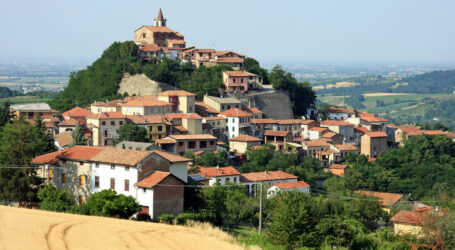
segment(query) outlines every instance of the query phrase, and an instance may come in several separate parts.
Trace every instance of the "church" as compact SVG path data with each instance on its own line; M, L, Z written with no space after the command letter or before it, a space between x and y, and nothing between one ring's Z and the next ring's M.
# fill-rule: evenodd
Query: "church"
M158 47L165 48L185 48L185 43L183 35L167 27L166 24L167 21L164 17L160 8L157 18L155 18L153 27L149 25L144 25L138 29L134 33L134 42L141 46L153 44ZM154 46L147 46L150 47L156 47Z

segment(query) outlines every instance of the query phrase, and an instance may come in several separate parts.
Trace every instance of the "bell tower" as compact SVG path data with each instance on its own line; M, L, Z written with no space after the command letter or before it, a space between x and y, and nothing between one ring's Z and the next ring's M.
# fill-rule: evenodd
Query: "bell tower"
M167 21L163 16L161 8L160 8L157 18L154 19L154 26L161 26L165 27L166 25L166 21Z

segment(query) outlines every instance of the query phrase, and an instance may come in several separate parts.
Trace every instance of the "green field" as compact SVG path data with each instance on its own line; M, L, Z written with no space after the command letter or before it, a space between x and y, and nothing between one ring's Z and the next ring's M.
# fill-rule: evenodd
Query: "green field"
M43 102L48 102L53 99L51 98L41 98L34 96L16 96L18 97L4 98L0 98L0 103L8 102L12 104L26 103Z

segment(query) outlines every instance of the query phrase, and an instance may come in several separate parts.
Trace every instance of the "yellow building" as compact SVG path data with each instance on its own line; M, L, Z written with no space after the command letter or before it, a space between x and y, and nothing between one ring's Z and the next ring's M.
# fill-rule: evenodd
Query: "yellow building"
M391 219L393 223L394 227L394 232L397 234L411 234L416 235L420 234L422 230L422 226L425 212L409 211L400 211L394 215Z
M176 90L172 91L168 91L162 92L158 94L158 100L172 104L172 108L171 112L182 112L186 114L191 113L195 113L195 94L182 90Z
M121 105L121 112L125 115L141 115L145 116L150 115L161 115L166 114L171 112L173 105L168 102L159 100L156 96L136 96L134 97L130 97L124 100L127 101Z
M127 120L125 115L120 112L100 112L102 113L95 114L87 117L87 125L92 128L92 146L98 146L113 145L113 140L118 138L118 131L121 126L125 124Z
M128 116L128 122L132 123L145 128L146 129L148 138L150 138L154 141L165 137L168 135L169 128L168 130L169 125L166 124L166 120L162 116L156 115L151 115L147 116Z

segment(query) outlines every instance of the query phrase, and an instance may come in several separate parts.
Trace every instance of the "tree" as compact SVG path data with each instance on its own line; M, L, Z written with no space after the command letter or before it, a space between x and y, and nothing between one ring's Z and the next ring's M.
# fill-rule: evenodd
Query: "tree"
M351 243L355 236L355 232L353 228L348 224L341 220L343 219L339 218L324 218L316 225L315 229L321 241L331 246L340 246L349 247L350 243Z
M267 231L266 230L267 236L271 243L284 246L288 249L293 249L305 246L314 246L315 244L316 235L314 231L318 219L314 215L311 197L293 190L292 192L284 192L274 198L276 203L272 211L272 220Z
M102 191L92 194L88 200L84 205L87 209L89 215L93 215L113 217L121 218L126 219L130 217L139 211L141 207L132 196L126 196L122 194L118 194L113 190L102 190Z
M146 142L150 140L147 137L147 132L145 128L144 127L140 127L137 125L128 123L121 126L118 132L119 136L115 141L114 143L117 144L122 141L127 141L142 142Z
M0 107L0 129L4 127L6 123L10 122L11 118L10 111L10 106L9 102L4 102L3 105L3 107Z
M42 153L49 153L57 150L55 145L54 143L54 139L50 133L49 134L47 130L44 123L43 122L41 114L38 114L37 118L35 120L35 124L34 128L36 135L36 137L40 139L43 143L43 146Z
M80 122L78 122L75 128L72 132L71 134L72 138L72 145L87 145L88 143L87 139L84 132L84 128L81 126Z
M34 157L44 153L46 149L46 143L41 138L37 136L35 128L31 126L28 122L21 118L5 125L3 129L0 133L0 163L10 168L0 168L0 199L15 201L32 201L36 200L37 188L41 183L41 179L36 174L36 168L26 168Z
M38 194L38 198L41 200L40 209L45 210L61 212L65 212L70 211L71 207L75 205L75 201L74 199L68 190L60 190L51 184L40 187Z
M431 213L426 216L424 220L423 226L423 230L425 239L442 249L455 249L455 213L448 211L444 211L441 213Z
M247 72L253 73L258 75L262 77L263 79L263 84L267 84L269 83L267 75L267 70L263 68L261 68L259 63L256 59L248 57L246 57L244 61L244 67Z

